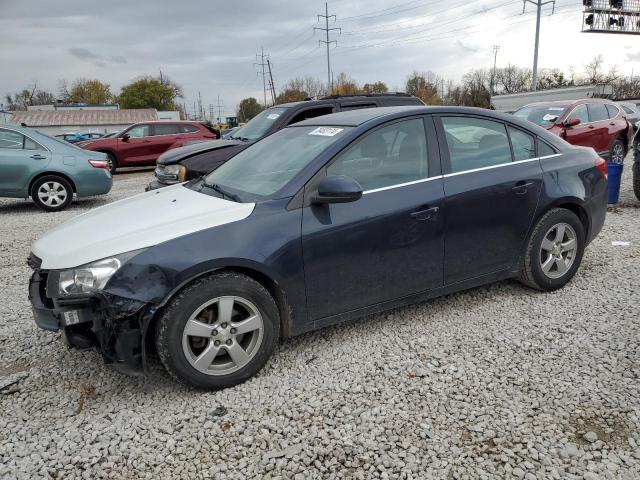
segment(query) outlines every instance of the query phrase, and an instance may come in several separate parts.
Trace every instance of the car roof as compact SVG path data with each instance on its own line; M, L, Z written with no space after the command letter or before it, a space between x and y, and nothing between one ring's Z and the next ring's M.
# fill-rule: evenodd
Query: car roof
M339 103L341 102L368 101L372 102L377 99L383 99L399 101L410 99L419 100L416 96L400 93L382 93L380 94L340 95L334 95L317 99L313 99L284 103L275 105L269 108L277 108L279 107L290 108L302 105L308 106Z
M479 115L487 116L517 124L520 123L515 117L502 113L487 109L472 107L442 106L418 106L420 105L408 106L393 106L372 108L351 110L320 116L305 120L293 125L296 126L348 126L355 127L363 124L369 121L383 117L400 117L409 115L428 114L456 114Z

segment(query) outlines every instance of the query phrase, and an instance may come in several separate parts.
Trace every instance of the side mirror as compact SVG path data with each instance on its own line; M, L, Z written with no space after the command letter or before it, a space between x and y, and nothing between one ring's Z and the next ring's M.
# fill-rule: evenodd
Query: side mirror
M576 126L580 124L581 122L581 120L580 119L576 117L572 117L564 122L564 126L567 127L567 128Z
M315 204L346 203L356 201L362 197L363 191L359 183L351 177L339 175L329 175L320 181L317 192L312 201Z
M122 141L126 142L131 138L129 134L125 133L121 138L122 138Z

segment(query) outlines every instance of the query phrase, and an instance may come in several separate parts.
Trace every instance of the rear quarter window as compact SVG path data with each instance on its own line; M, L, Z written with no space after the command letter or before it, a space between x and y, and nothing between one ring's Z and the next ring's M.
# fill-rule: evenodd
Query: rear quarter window
M557 151L552 147L544 141L540 139L538 139L538 157L544 157L553 155L557 154Z
M611 105L607 104L606 107L608 113L608 117L611 118L615 118L619 113L619 109L615 105Z

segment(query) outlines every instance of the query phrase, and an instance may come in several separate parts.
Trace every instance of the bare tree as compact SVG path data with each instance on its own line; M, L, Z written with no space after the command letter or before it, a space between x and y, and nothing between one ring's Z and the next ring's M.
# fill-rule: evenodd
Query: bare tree
M496 72L496 83L502 93L510 94L511 93L518 93L528 91L532 80L532 71L527 68L523 68L510 64L505 67L499 68Z

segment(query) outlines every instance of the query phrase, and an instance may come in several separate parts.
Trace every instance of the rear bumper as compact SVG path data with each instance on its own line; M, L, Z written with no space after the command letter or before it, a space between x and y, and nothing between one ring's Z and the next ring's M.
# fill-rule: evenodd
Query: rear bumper
M79 197L107 194L112 189L113 179L111 173L106 169L93 169L83 173L75 182L76 188L76 192Z
M152 315L152 309L142 302L113 296L94 295L62 299L50 298L48 294L48 273L36 270L30 279L29 288L29 299L31 303L35 322L40 328L50 331L61 331L66 345L75 348L94 348L102 355L105 362L121 371L131 374L139 374L145 372L145 345L143 340Z

